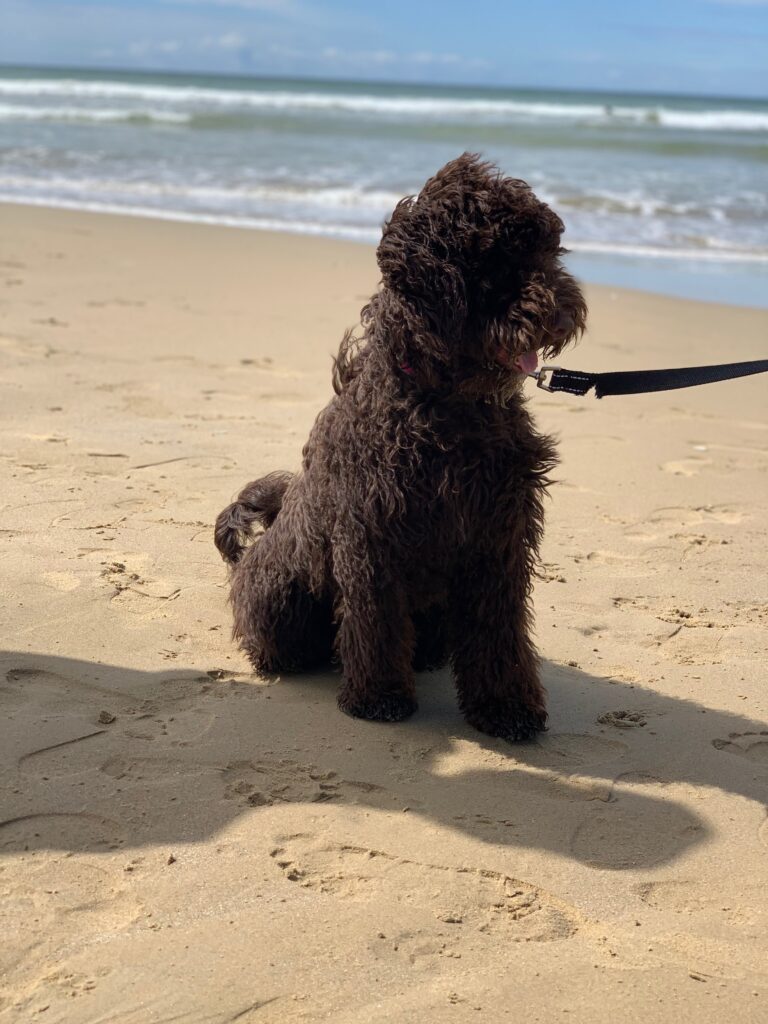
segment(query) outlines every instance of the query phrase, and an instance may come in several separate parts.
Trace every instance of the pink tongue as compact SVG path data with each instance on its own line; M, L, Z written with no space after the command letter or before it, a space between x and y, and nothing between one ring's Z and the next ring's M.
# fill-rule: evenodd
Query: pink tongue
M528 374L534 372L538 365L538 357L535 351L530 350L523 353L516 358L515 364L523 373Z

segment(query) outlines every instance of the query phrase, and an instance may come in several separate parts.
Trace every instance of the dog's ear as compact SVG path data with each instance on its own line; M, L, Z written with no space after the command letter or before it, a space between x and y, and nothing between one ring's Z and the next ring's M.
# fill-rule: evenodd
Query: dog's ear
M427 182L417 197L407 197L399 202L384 229L377 256L385 285L406 300L423 319L430 330L445 337L461 330L467 315L469 278L488 205L488 195L498 178L497 170L474 154L466 153L447 164Z
M450 248L447 213L412 197L406 197L398 203L385 227L377 252L377 257L384 285L400 296L423 321L427 331L445 337L460 330L466 316L466 286L462 270L456 263Z
M400 200L385 228L376 254L385 285L404 299L432 332L448 339L462 331L473 301L472 292L482 275L482 268L489 252L497 242L499 226L494 213L501 178L498 169L475 154L465 153L448 163L427 181L419 194Z

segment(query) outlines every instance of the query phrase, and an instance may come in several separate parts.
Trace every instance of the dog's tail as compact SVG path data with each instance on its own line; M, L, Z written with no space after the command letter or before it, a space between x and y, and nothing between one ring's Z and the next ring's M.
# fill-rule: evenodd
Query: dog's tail
M225 508L217 517L214 535L215 544L224 559L234 565L240 558L247 542L252 536L254 523L258 522L265 530L273 524L282 506L284 495L294 475L287 472L274 472L248 484L241 492L236 501Z

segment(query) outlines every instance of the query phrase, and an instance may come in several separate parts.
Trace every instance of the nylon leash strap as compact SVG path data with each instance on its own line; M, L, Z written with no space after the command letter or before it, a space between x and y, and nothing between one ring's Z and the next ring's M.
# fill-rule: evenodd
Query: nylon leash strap
M546 365L528 375L536 379L538 387L551 392L564 392L583 397L594 386L597 399L609 396L648 393L691 387L760 373L768 371L768 359L706 366L660 370L593 373L564 369L556 366Z

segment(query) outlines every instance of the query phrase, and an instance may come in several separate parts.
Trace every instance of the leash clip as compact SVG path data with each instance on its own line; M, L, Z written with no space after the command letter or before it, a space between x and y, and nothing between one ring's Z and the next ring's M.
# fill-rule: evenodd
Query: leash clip
M548 376L553 371L559 370L562 368L551 364L545 364L538 369L527 375L537 381L537 387L552 393L552 389L549 382L552 378Z

